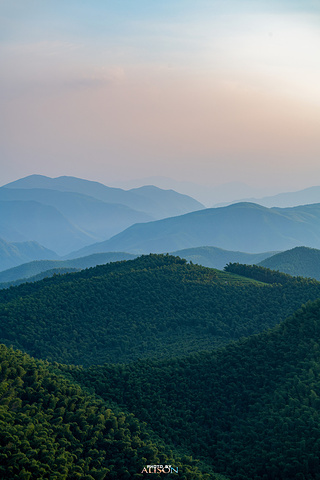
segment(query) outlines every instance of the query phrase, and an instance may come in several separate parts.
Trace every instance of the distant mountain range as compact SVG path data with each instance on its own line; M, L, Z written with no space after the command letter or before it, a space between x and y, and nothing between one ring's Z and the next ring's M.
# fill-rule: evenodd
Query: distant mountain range
M209 207L220 207L229 205L235 203L245 202L256 203L268 207L288 207L316 203L320 203L320 186L314 186L295 191L285 192L279 192L279 188L277 189L271 186L262 188L248 185L242 182L230 182L223 184L212 186L202 184L198 184L194 182L178 181L168 177L154 176L123 182L118 182L117 186L124 188L129 188L141 186L149 183L165 189L171 188L178 192L190 195Z
M86 243L90 243L112 237L134 223L151 221L155 218L143 212L132 209L125 205L107 203L89 196L78 193L36 188L25 189L19 188L3 188L0 188L0 201L13 202L17 201L22 202L36 202L39 204L52 207L78 230L87 237ZM47 232L54 237L56 233L47 227ZM12 225L15 225L15 218L11 218Z
M308 188L297 191L280 193L275 195L262 197L263 198L252 197L242 198L236 201L231 202L233 203L246 202L252 202L267 207L283 207L281 208L312 204L316 203L320 203L320 186L314 186ZM222 203L219 203L214 206L225 206L230 204L230 202L226 202Z
M53 260L58 258L55 252L45 248L33 241L12 243L6 241L0 238L0 261L1 269L5 270L30 261L35 259L40 260L46 259Z
M129 181L117 182L116 186L126 189L130 189L139 187L150 184L154 185L162 189L172 189L183 194L187 194L201 202L207 207L212 207L221 202L235 203L239 199L264 195L270 195L278 191L273 187L266 187L262 189L261 187L254 187L241 182L229 182L217 185L199 184L195 182L185 181L178 181L174 179L162 176L153 176L151 177L146 177Z
M109 240L90 246L69 254L69 258L107 251L124 251L137 254L148 253L172 252L183 249L204 246L213 246L229 250L256 253L271 251L282 251L301 245L317 248L320 248L320 204L309 205L292 208L267 208L253 203L240 203L225 207L202 210L180 216L143 224L135 224Z
M121 204L139 212L143 212L153 219L159 219L167 217L179 215L204 208L204 205L187 195L178 193L173 190L164 190L151 185L129 190L125 190L118 188L109 187L101 183L67 176L52 178L40 175L32 175L10 183L4 186L5 188L24 189L37 189L54 190L64 192L71 192L85 195L109 204Z
M70 260L37 260L22 264L18 266L0 272L0 283L16 282L18 280L22 280L18 283L25 281L34 281L36 280L28 280L35 276L47 272L49 277L54 273L65 273L92 267L111 262L134 259L136 256L132 254L120 252L109 252L107 253L95 254L85 257L78 258Z
M250 264L248 265L256 264L267 258L272 256L277 252L268 252L253 254L236 251L225 250L217 247L199 247L195 248L185 249L172 252L170 254L184 258L196 264L221 270L225 267L226 264L230 262L232 263L237 262L243 264Z
M100 183L71 177L51 178L39 175L31 175L0 188L0 206L2 213L0 220L0 237L7 243L33 241L56 253L65 260L88 256L95 253L124 252L133 254L177 252L195 248L213 247L237 253L235 257L226 254L227 261L253 262L239 257L239 252L250 254L284 251L302 245L313 248L320 248L320 203L283 208L277 207L269 208L253 203L243 202L223 207L203 209L203 205L192 198L170 190L165 190L152 186L145 186L126 191L119 188L108 187ZM213 251L185 252L181 255L200 264L222 268L224 259L220 251L213 259ZM316 199L320 186L296 192L298 200ZM5 261L10 255L2 246L0 271L18 265L18 259ZM252 260L256 263L267 257ZM282 194L283 198L290 196L295 194ZM39 258L35 256L27 259L31 261ZM48 254L47 259L53 259L52 254Z
M77 247L87 245L95 241L95 237L91 236L82 230L67 219L54 207L33 201L0 201L0 208L1 212L0 221L0 237L9 242L16 242L35 241L47 248L53 250L61 255Z
M0 188L0 208L3 213L0 219L0 237L9 242L17 242L33 240L61 255L99 241L105 240L124 230L130 225L182 214L205 208L202 204L192 198L170 190L162 190L153 186L147 186L129 191L108 187L100 183L69 177L51 178L39 175L32 175L6 185Z

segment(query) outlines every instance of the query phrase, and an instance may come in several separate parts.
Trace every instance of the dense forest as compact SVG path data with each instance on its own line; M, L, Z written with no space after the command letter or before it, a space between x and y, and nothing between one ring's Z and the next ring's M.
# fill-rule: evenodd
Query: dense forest
M296 279L292 278L289 274L287 274L257 265L248 265L236 263L229 263L224 267L224 271L235 274L245 276L243 277L254 279L258 281L270 284L282 284L280 285L290 284L291 285L295 283L298 284L304 283L304 279L300 277Z
M286 282L273 284L259 282L237 275L191 264L180 258L167 255L149 255L130 261L117 262L88 269L77 273L57 276L34 283L30 283L0 291L0 342L22 350L36 357L58 362L88 365L109 362L125 362L142 358L165 358L182 356L204 350L210 350L272 327L309 300L314 300L320 296L320 282L283 276Z
M143 477L142 471L144 466L150 464L174 465L179 472L173 476L182 480L223 479L210 472L203 475L204 466L199 470L192 459L185 455L180 455L170 449L141 422L132 414L125 414L116 406L112 406L84 390L77 384L67 379L58 372L57 366L53 367L46 362L35 360L19 351L14 351L4 346L0 346L0 430L0 478L11 480L65 480L69 479L90 480L117 479L129 480Z
M141 478L145 465L173 465L179 472L167 477L188 480L317 480L320 475L320 302L320 283L315 280L291 276L256 266L229 264L224 272L187 263L184 259L168 255L146 255L133 260L112 263L69 274L59 275L0 291L0 369L0 479L88 480Z
M64 367L79 381L91 388L105 400L116 402L126 411L132 412L141 420L152 426L156 433L170 446L180 446L196 457L202 457L218 471L235 480L301 480L318 479L320 474L320 421L320 299L301 308L290 318L274 329L230 345L217 352L205 352L178 359L173 359L160 362L150 361L140 361L126 365L93 366L88 369L77 367Z

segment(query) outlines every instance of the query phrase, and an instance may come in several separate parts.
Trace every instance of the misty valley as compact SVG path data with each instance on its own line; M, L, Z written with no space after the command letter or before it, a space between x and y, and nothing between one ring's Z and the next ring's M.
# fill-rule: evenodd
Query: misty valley
M207 206L188 194L151 185L126 190L74 177L51 178L41 175L30 175L0 187L0 478L11 480L85 480L157 478L175 478L183 480L315 480L320 478L320 187L256 199L244 198L226 205Z

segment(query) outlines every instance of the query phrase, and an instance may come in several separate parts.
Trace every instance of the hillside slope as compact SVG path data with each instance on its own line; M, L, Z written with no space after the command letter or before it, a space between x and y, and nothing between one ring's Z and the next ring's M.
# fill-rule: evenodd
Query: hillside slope
M285 273L296 276L311 277L320 280L320 250L306 247L296 247L296 248L274 255L260 262L259 265L275 270L278 270Z
M125 362L143 358L163 358L178 357L203 350L211 350L244 336L248 336L274 326L305 302L320 297L320 282L286 277L283 284L276 278L276 283L266 284L232 274L190 264L176 256L151 255L124 262L110 263L76 273L50 278L31 284L25 284L9 289L0 291L0 342L25 351L33 356L59 362L87 365L109 362Z
M233 480L315 480L319 478L320 466L319 459L320 439L320 300L305 306L275 329L228 346L217 353L204 353L185 358L159 362L138 362L118 368L110 365L92 367L87 370L73 368L69 370L76 379L91 388L105 400L118 402L141 420L151 425L168 446L174 445L187 450L195 457L201 455L219 472L229 476ZM154 386L163 386L159 396L159 389Z
M0 387L1 395L0 418L1 437L0 444L0 478L10 480L26 479L56 480L79 479L85 480L122 479L138 479L143 477L141 472L146 463L172 465L179 471L175 478L186 480L219 479L213 473L205 476L188 458L171 451L144 424L139 422L132 414L123 413L120 408L97 398L60 374L58 370L45 362L37 361L22 353L0 345Z

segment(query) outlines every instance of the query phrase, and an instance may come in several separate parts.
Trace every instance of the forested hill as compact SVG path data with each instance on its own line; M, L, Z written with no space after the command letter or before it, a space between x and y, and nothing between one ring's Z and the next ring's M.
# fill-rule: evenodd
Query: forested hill
M291 284L295 282L295 279L291 276L287 274L257 265L248 265L236 263L229 263L224 267L224 271L245 277L246 278L250 278L262 282L270 284ZM299 282L304 281L301 277L296 280Z
M143 478L142 469L148 464L172 465L179 471L173 477L182 480L224 480L212 473L202 474L207 470L202 464L200 469L195 466L196 461L169 448L150 429L131 414L124 413L117 405L111 405L89 393L77 384L63 377L59 372L46 362L34 360L27 355L0 345L0 392L1 396L0 415L1 438L0 443L0 478L4 480L67 480L71 479L88 480L120 479L127 480Z
M43 272L43 278L45 278L45 272L51 270L59 268L68 269L66 272L70 272L74 269L83 269L102 264L123 260L135 259L138 255L131 254L123 252L107 252L105 253L96 253L88 256L66 260L41 260L29 262L0 272L0 288L7 288L11 285L1 285L9 282L13 285L17 285L29 281L36 281L28 279ZM222 270L228 262L238 262L242 264L256 264L278 252L267 252L256 254L251 254L240 252L227 251L216 247L199 247L173 252L169 252L171 255L178 256L194 263L208 267Z
M232 480L318 480L320 468L320 301L307 302L320 297L320 283L315 280L289 276L260 267L230 264L225 272L190 264L181 258L168 255L148 255L132 260L112 263L0 291L0 342L7 344L0 346L0 478L11 480L70 480L139 479L144 466L150 464L169 464L179 468L178 478L185 480L222 480L219 473ZM7 348L10 344L28 353ZM32 359L27 353L43 359ZM60 362L52 364L44 359Z
M106 264L76 273L53 277L31 284L26 284L0 291L0 342L20 349L36 357L64 363L88 365L109 362L125 362L143 358L167 358L178 357L203 350L210 350L274 326L306 302L320 297L320 283L314 280L288 278L285 283L267 284L229 273L190 264L180 258L167 255L148 255L133 260Z
M189 357L158 362L142 361L119 367L110 365L92 367L87 370L77 367L68 370L79 381L89 387L106 400L117 402L126 411L133 412L139 419L151 425L168 446L175 445L189 451L194 457L203 456L218 471L235 480L314 480L319 478L320 424L320 300L300 308L293 316L272 330L227 346L219 352L197 354Z
M320 250L301 246L282 252L281 252L261 261L260 265L268 268L296 276L301 276L314 278L320 281Z

